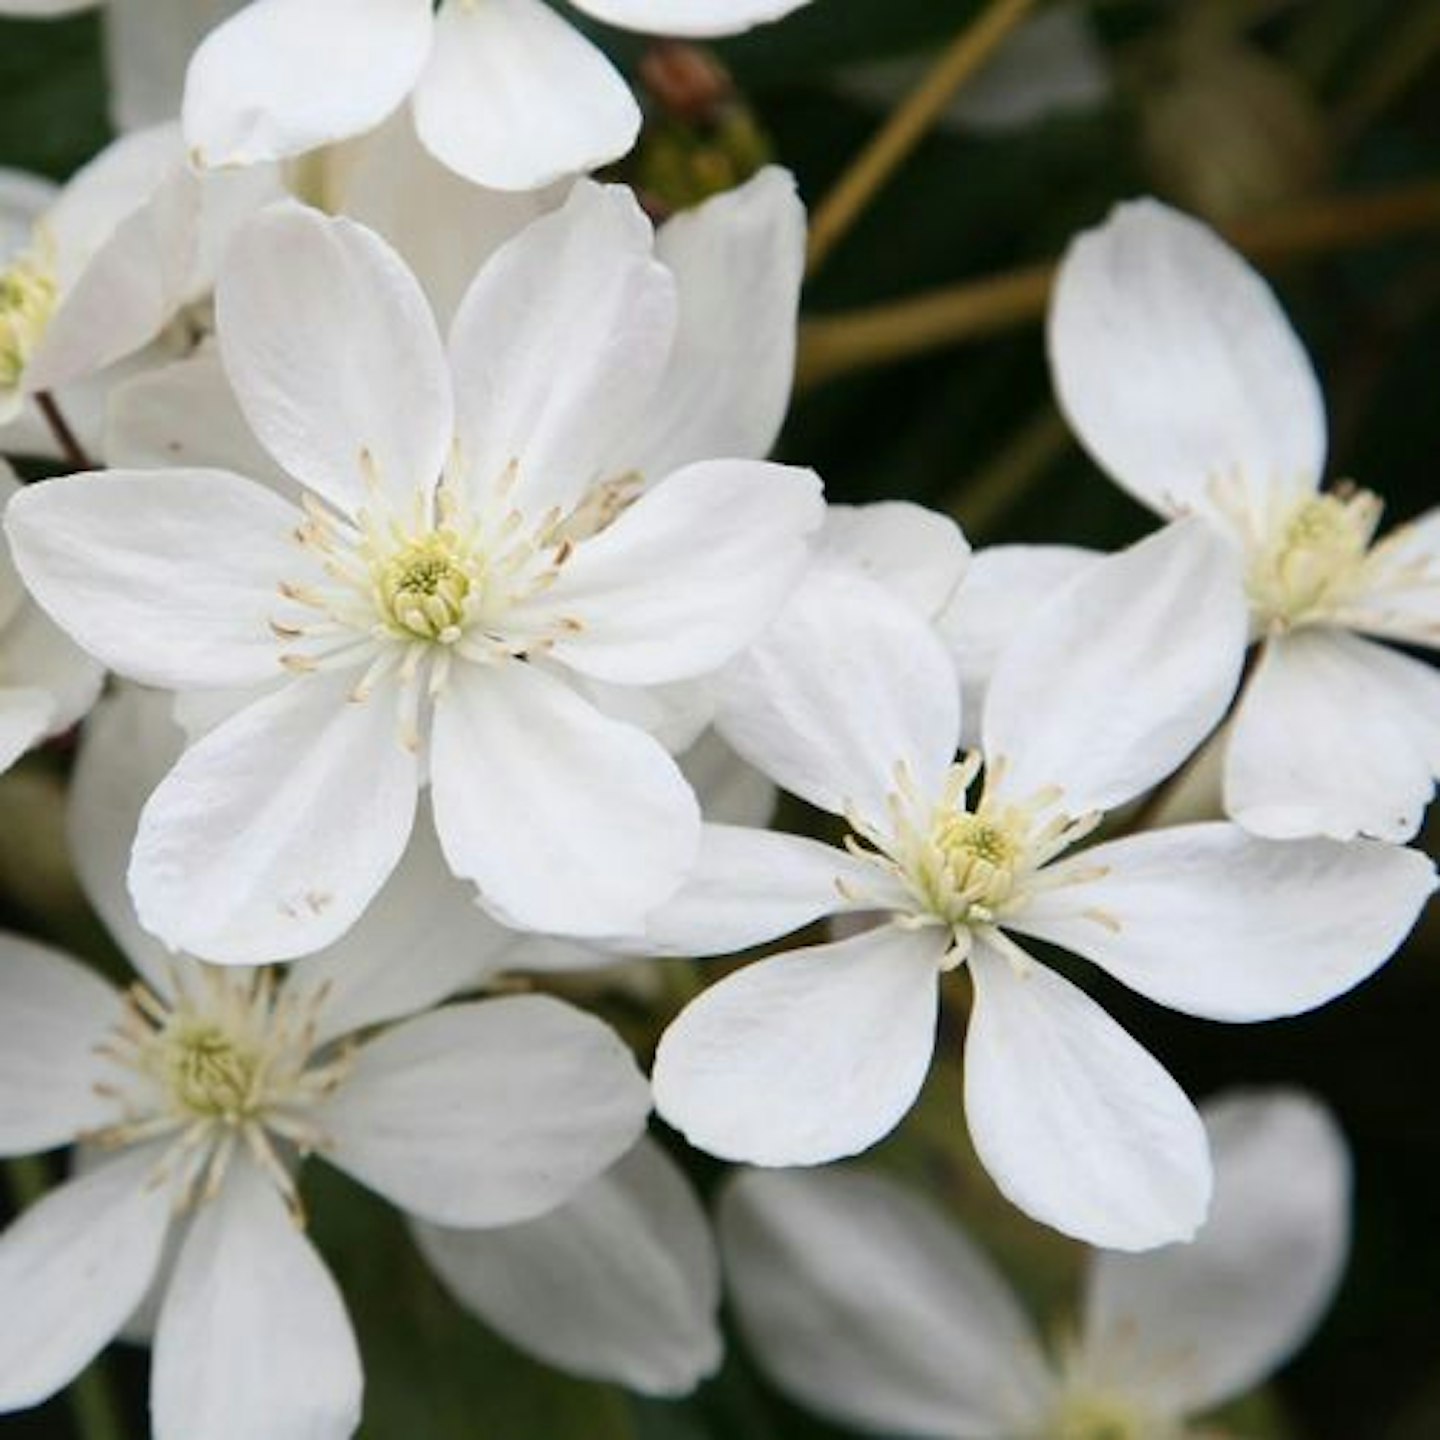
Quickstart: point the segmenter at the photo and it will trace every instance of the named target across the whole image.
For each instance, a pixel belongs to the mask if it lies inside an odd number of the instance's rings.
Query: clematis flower
[[[338,938],[364,909],[403,851],[425,778],[447,862],[507,924],[573,935],[629,933],[680,884],[694,857],[700,822],[693,794],[664,748],[634,725],[605,716],[577,687],[590,681],[624,690],[692,678],[719,667],[761,630],[800,575],[823,508],[814,475],[758,462],[716,461],[686,466],[647,488],[628,460],[665,415],[641,422],[663,384],[676,322],[673,280],[651,256],[651,231],[630,194],[588,184],[498,252],[477,278],[452,327],[449,364],[417,283],[379,239],[352,223],[285,206],[258,217],[232,244],[216,297],[220,351],[249,426],[308,495],[298,508],[262,484],[221,471],[114,472],[56,480],[18,496],[6,516],[19,567],[39,600],[86,648],[138,682],[176,690],[257,688],[256,698],[189,750],[150,799],[137,838],[129,879],[142,922],[170,946],[221,962],[259,963],[308,953]]]
[[[816,588],[804,614],[791,605],[750,693],[726,695],[725,733],[739,751],[792,793],[847,820],[851,833],[844,850],[795,836],[708,826],[694,876],[648,923],[652,943],[682,955],[742,950],[835,912],[880,912],[884,922],[850,939],[761,959],[713,985],[683,1011],[660,1040],[653,1077],[658,1112],[704,1151],[767,1166],[816,1164],[859,1152],[883,1137],[909,1109],[930,1065],[941,977],[964,964],[975,989],[966,1050],[965,1110],[979,1158],[1012,1203],[1060,1231],[1115,1249],[1144,1249],[1191,1236],[1204,1218],[1211,1180],[1204,1135],[1192,1106],[1170,1076],[1078,987],[1022,947],[1025,937],[1070,949],[1146,997],[1188,1014],[1239,1022],[1299,1013],[1344,992],[1384,961],[1407,932],[1436,882],[1428,858],[1375,840],[1272,843],[1225,822],[1131,835],[1080,849],[1110,812],[1168,775],[1211,730],[1233,691],[1246,619],[1232,548],[1193,519],[1089,566],[1057,592],[1005,648],[986,692],[981,749],[953,763],[962,725],[956,670],[943,645],[913,611],[853,574]]]
[[[725,1264],[740,1320],[758,1362],[784,1392],[843,1423],[935,1440],[1179,1440],[1200,1434],[1185,1423],[1253,1390],[1299,1349],[1326,1311],[1344,1267],[1350,1228],[1350,1165],[1343,1139],[1329,1114],[1315,1101],[1292,1091],[1230,1093],[1203,1108],[1216,1166],[1215,1205],[1196,1241],[1134,1257],[1099,1251],[1090,1256],[1077,1334],[1048,1355],[1029,1317],[985,1256],[947,1216],[892,1181],[855,1171],[741,1174],[724,1191],[719,1218]]]
[[[185,168],[175,128],[163,126],[131,134],[113,143],[66,185],[53,205],[37,221],[28,240],[0,257],[0,427],[17,418],[27,397],[89,376],[152,341],[190,295],[199,241],[200,187]]]
[[[46,738],[69,729],[87,712],[99,694],[104,670],[69,640],[27,596],[4,543],[0,543],[0,772],[9,768],[21,755]],[[9,466],[0,458],[0,502],[6,502],[21,488]]]
[[[221,167],[293,156],[371,130],[411,97],[420,139],[437,159],[471,181],[496,189],[529,190],[616,160],[633,146],[641,114],[623,79],[600,50],[541,0],[491,0],[484,5],[444,0],[435,11],[430,0],[254,0],[203,42],[189,66],[183,109],[186,139],[198,164]],[[700,37],[732,34],[795,10],[805,0],[697,0],[682,7],[653,0],[581,0],[578,8],[597,20],[642,32]],[[315,56],[324,56],[325,74],[317,85]]]
[[[1206,227],[1153,201],[1121,206],[1105,225],[1076,239],[1062,264],[1048,324],[1052,371],[1062,405],[1082,443],[1115,481],[1161,515],[1202,515],[1243,557],[1241,580],[1259,653],[1236,712],[1225,757],[1224,788],[1226,811],[1254,832],[1273,837],[1371,835],[1400,842],[1415,835],[1440,771],[1440,677],[1433,668],[1375,641],[1440,647],[1440,509],[1377,539],[1383,502],[1348,483],[1321,492],[1326,442],[1323,400],[1308,359],[1265,282]]]
[[[0,1411],[28,1408],[67,1383],[143,1304],[156,1311],[151,1409],[156,1436],[349,1436],[358,1421],[362,1374],[339,1292],[305,1237],[296,1167],[316,1152],[429,1226],[524,1227],[576,1200],[637,1142],[648,1110],[648,1091],[624,1045],[601,1023],[545,996],[506,997],[413,1013],[484,976],[500,956],[477,942],[478,911],[454,899],[455,884],[418,844],[368,919],[344,944],[289,969],[223,970],[162,952],[123,911],[123,838],[138,802],[128,761],[149,765],[157,698],[129,694],[98,711],[77,773],[73,834],[82,878],[140,974],[123,994],[68,957],[12,935],[0,942],[0,1151],[14,1155],[82,1141],[87,1157],[76,1176],[29,1209],[0,1240]]]

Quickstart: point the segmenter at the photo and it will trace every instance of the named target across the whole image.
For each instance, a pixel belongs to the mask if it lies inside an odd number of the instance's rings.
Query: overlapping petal
[[[1343,843],[1322,839],[1277,842],[1253,837],[1235,825],[1216,823],[1163,828],[1095,847],[1045,873],[1052,882],[1014,917],[1012,928],[1084,955],[1135,990],[1174,1009],[1218,1020],[1253,1021],[1294,1014],[1325,1003],[1363,980],[1395,952],[1436,886],[1435,866],[1421,853],[1374,841]]]
[[[965,1105],[971,1135],[982,1163],[1011,1202],[1045,1224],[1094,1245],[1117,1250],[1143,1250],[1191,1238],[1204,1219],[1210,1198],[1211,1170],[1203,1124],[1182,1091],[1159,1064],[1083,992],[1047,967],[999,953],[982,941],[970,955],[976,1000],[966,1044]]]
[[[740,1319],[758,1363],[789,1393],[842,1422],[907,1435],[996,1440],[1032,1431],[1044,1417],[1052,1382],[1037,1337],[1009,1287],[959,1229],[931,1205],[879,1176],[834,1168],[817,1172],[741,1173],[724,1190],[718,1215],[722,1251]]]
[[[642,1132],[649,1107],[648,1089],[622,1041],[601,1022],[548,997],[522,996],[448,1007],[399,1024],[359,1049],[343,1086],[314,1113],[327,1134],[327,1158],[410,1213],[437,1224],[462,1227],[507,1225],[531,1220],[567,1201],[629,1150]]]
[[[513,1343],[564,1370],[656,1395],[683,1395],[719,1365],[722,1341],[718,1328],[719,1269],[708,1221],[683,1173],[656,1143],[644,1138],[630,1153],[559,1208],[521,1225],[463,1231],[418,1223],[413,1229],[422,1251],[458,1300]]]
[[[939,930],[917,931],[887,925],[838,943],[794,951],[753,964],[715,984],[684,1009],[661,1038],[653,1075],[656,1110],[695,1146],[720,1157],[771,1166],[817,1164],[860,1152],[886,1135],[911,1107],[931,1063],[938,1005],[938,968],[947,937]]]

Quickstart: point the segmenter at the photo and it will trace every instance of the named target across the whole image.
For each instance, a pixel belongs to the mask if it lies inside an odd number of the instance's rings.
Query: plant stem
[[[954,489],[945,506],[972,540],[987,536],[999,520],[1027,496],[1072,444],[1070,431],[1053,404],[1047,401],[1014,432],[987,465]]]
[[[80,1440],[126,1440],[126,1428],[118,1401],[103,1362],[97,1359],[71,1383],[66,1393],[76,1433]],[[44,1160],[38,1156],[23,1156],[8,1160],[5,1167],[10,1191],[17,1210],[23,1210],[41,1199],[49,1188],[49,1175]]]
[[[1037,0],[991,0],[979,16],[958,35],[921,82],[890,115],[813,212],[807,259],[807,274],[815,272],[877,194],[931,128],[962,84],[973,75],[1035,6]]]
[[[913,298],[803,322],[796,383],[801,390],[848,373],[1032,323],[1043,317],[1057,267],[1047,262],[935,290]],[[1271,264],[1297,257],[1356,248],[1409,233],[1440,228],[1440,182],[1424,181],[1365,195],[1328,197],[1226,228],[1227,235],[1250,259]]]
[[[1367,129],[1390,105],[1402,97],[1422,76],[1433,63],[1440,48],[1440,6],[1430,3],[1416,6],[1400,17],[1395,26],[1384,35],[1377,50],[1361,68],[1358,79],[1336,108],[1335,130],[1342,141],[1351,142]]]
[[[47,391],[34,396],[36,405],[50,430],[67,464],[77,471],[91,470],[95,468],[94,463],[79,440],[51,393]]]

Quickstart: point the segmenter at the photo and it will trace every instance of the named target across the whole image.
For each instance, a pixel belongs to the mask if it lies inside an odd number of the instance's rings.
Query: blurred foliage
[[[1440,175],[1440,0],[1095,0],[1089,8],[1115,79],[1109,102],[1003,134],[941,130],[927,138],[808,287],[806,311],[833,314],[1054,257],[1076,228],[1099,221],[1114,200],[1148,190],[1212,215],[1252,214],[1318,192],[1355,193]],[[1310,1440],[1425,1440],[1440,1433],[1440,1395],[1435,1370],[1440,1248],[1431,1243],[1440,1206],[1440,1064],[1431,1029],[1440,993],[1440,915],[1433,914],[1405,953],[1355,994],[1309,1018],[1246,1028],[1214,1026],[1162,1011],[1104,981],[1093,982],[1113,1012],[1199,1096],[1234,1083],[1285,1081],[1313,1088],[1335,1107],[1356,1148],[1359,1215],[1352,1266],[1339,1302],[1316,1342],[1281,1378],[1273,1397],[1229,1418],[1246,1437],[1290,1434]],[[737,1342],[721,1374],[685,1402],[648,1401],[558,1377],[518,1355],[458,1311],[420,1264],[399,1220],[380,1203],[317,1165],[306,1177],[318,1244],[341,1279],[366,1351],[369,1440],[838,1440],[844,1432],[794,1410],[763,1384]],[[836,499],[913,498],[957,514],[978,542],[1021,539],[1117,546],[1146,530],[1149,519],[1086,462],[1053,414],[1038,323],[841,379],[800,396],[782,442],[783,457],[818,467]],[[1440,437],[1440,245],[1415,234],[1287,265],[1274,278],[1326,384],[1333,425],[1331,470],[1385,492],[1399,517],[1435,503]],[[835,84],[836,68],[938,46],[982,9],[977,0],[818,0],[786,21],[716,46],[736,86],[723,126],[707,135],[657,116],[646,179],[688,201],[695,175],[730,174],[769,151],[795,171],[808,201],[818,202],[882,117]],[[981,1235],[1052,1332],[1074,1300],[1076,1249],[1006,1207],[967,1149],[959,1104],[960,1020],[952,1019],[920,1109],[873,1161],[926,1187]],[[0,22],[0,164],[64,178],[106,138],[100,22],[94,14],[46,24]],[[53,754],[8,778],[0,861],[9,895],[74,894],[55,853],[59,799]],[[140,1436],[144,1431],[144,1357],[126,1350],[104,1361]],[[32,1414],[0,1421],[17,1440],[73,1435],[71,1401],[62,1397]],[[113,967],[114,953],[72,903],[51,927],[56,938]],[[599,1003],[642,1046],[655,1036],[632,1002]],[[605,35],[619,61],[637,70],[644,42]],[[721,1168],[693,1155],[686,1160],[704,1188]],[[40,907],[5,917],[35,930]]]

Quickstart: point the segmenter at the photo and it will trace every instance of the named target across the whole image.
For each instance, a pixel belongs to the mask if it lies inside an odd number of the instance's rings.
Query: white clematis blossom
[[[24,753],[48,737],[65,731],[85,714],[98,696],[103,677],[102,667],[70,641],[28,597],[4,543],[0,541],[0,771],[6,770]],[[0,501],[6,502],[21,488],[9,466],[0,459]]]
[[[1098,1252],[1090,1257],[1078,1330],[1052,1357],[1005,1280],[951,1219],[892,1181],[855,1171],[741,1174],[726,1189],[719,1209],[727,1278],[755,1358],[783,1391],[845,1424],[943,1440],[1185,1440],[1188,1420],[1214,1410],[1259,1385],[1301,1347],[1326,1311],[1343,1270],[1350,1232],[1350,1162],[1336,1123],[1316,1101],[1287,1090],[1229,1094],[1203,1107],[1216,1168],[1214,1210],[1195,1242],[1135,1256]]]
[[[126,912],[118,862],[137,809],[133,763],[143,772],[159,739],[155,697],[128,694],[98,711],[76,778],[73,835],[82,879],[140,973],[124,995],[66,956],[14,936],[0,942],[0,1152],[14,1155],[84,1141],[88,1158],[78,1175],[29,1209],[0,1240],[0,1412],[33,1406],[68,1382],[143,1306],[155,1309],[152,1426],[159,1440],[346,1437],[358,1423],[362,1380],[352,1332],[333,1282],[303,1235],[296,1165],[316,1152],[429,1226],[515,1227],[512,1245],[497,1231],[496,1250],[523,1255],[526,1226],[578,1202],[638,1140],[648,1111],[648,1091],[623,1043],[601,1023],[548,997],[522,996],[463,1003],[399,1020],[490,973],[503,953],[487,945],[482,916],[455,898],[456,884],[420,845],[362,926],[331,952],[299,962],[283,979],[270,969],[235,972],[164,954]]]
[[[1149,200],[1120,207],[1105,225],[1075,240],[1062,264],[1048,324],[1051,365],[1061,403],[1081,441],[1107,473],[1138,499],[1167,516],[1190,512],[1203,516],[1239,549],[1258,657],[1234,718],[1223,769],[1226,811],[1254,832],[1279,838],[1321,834],[1343,839],[1359,833],[1403,841],[1416,833],[1440,771],[1440,675],[1428,665],[1374,642],[1379,639],[1440,649],[1440,509],[1375,540],[1383,506],[1378,496],[1346,484],[1320,492],[1327,443],[1323,402],[1313,369],[1271,291],[1243,260],[1202,224]]]
[[[676,322],[673,278],[651,255],[652,232],[629,193],[588,184],[496,253],[477,278],[452,325],[448,361],[418,284],[379,239],[352,223],[285,206],[259,216],[233,241],[217,292],[219,348],[249,427],[308,494],[299,508],[260,483],[221,471],[114,472],[55,480],[17,497],[6,517],[19,568],[43,605],[90,651],[141,683],[177,690],[255,690],[254,698],[190,749],[149,800],[138,832],[129,881],[143,923],[169,945],[219,962],[258,963],[310,953],[344,934],[395,866],[427,779],[440,842],[450,865],[507,924],[573,935],[632,934],[688,873],[700,835],[695,796],[662,746],[635,726],[606,716],[581,691],[592,682],[625,693],[714,671],[760,632],[800,576],[823,506],[814,474],[757,462],[717,460],[639,476],[634,465],[656,428]]]
[[[496,189],[529,190],[616,160],[633,146],[642,118],[628,87],[603,53],[542,0],[443,0],[436,10],[430,0],[254,0],[203,42],[189,65],[183,111],[187,143],[199,165],[227,166],[294,156],[378,126],[410,96],[420,139],[437,159],[471,181]],[[688,0],[684,7],[658,0],[578,0],[578,8],[600,21],[643,32],[701,37],[732,34],[790,12],[805,0]]]
[[[38,220],[26,242],[0,255],[0,427],[16,419],[27,397],[88,377],[152,341],[191,294],[197,261],[201,195],[199,183],[185,168],[175,127],[161,126],[118,139],[73,177]]]
[[[1381,964],[1406,934],[1436,882],[1425,856],[1371,840],[1271,843],[1226,822],[1138,834],[1077,850],[1106,815],[1169,775],[1213,727],[1233,691],[1246,619],[1232,549],[1195,519],[1093,564],[1056,592],[1004,650],[986,693],[981,750],[953,763],[962,723],[956,669],[928,625],[879,587],[847,574],[766,636],[768,661],[748,694],[732,687],[722,712],[726,735],[747,758],[800,798],[846,818],[852,833],[845,850],[793,836],[707,826],[696,875],[650,922],[651,943],[685,955],[742,950],[839,910],[882,912],[885,922],[850,939],[763,959],[720,981],[687,1006],[661,1039],[653,1075],[658,1111],[698,1146],[719,1156],[771,1166],[821,1163],[863,1150],[886,1134],[911,1106],[933,1054],[940,977],[965,963],[975,992],[966,1051],[965,1107],[977,1153],[1004,1193],[1024,1211],[1068,1234],[1116,1249],[1145,1249],[1192,1235],[1205,1215],[1211,1177],[1202,1127],[1171,1077],[1080,989],[1022,949],[1018,936],[1064,946],[1159,1004],[1212,1019],[1251,1021],[1302,1012],[1348,989]]]

